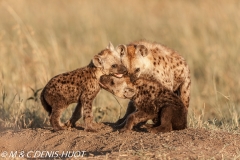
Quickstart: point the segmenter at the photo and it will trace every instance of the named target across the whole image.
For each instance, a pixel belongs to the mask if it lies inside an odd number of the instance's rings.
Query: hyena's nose
[[[120,73],[126,75],[128,72],[126,67],[122,65],[121,64],[119,71]]]
[[[137,80],[137,76],[133,74],[130,74],[129,77],[130,77],[130,81],[133,82]]]

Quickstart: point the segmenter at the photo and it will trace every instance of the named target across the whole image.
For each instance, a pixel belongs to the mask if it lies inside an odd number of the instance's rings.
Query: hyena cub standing
[[[109,74],[114,75],[119,77],[126,72],[125,67],[121,65],[119,58],[120,58],[114,49],[113,45],[110,43],[108,47],[100,52],[99,54],[94,56],[94,57],[88,66],[69,72],[58,75],[52,78],[47,84],[43,90],[41,94],[41,100],[42,104],[45,109],[49,114],[50,118],[50,122],[53,127],[55,131],[64,129],[75,125],[76,121],[80,119],[82,114],[85,124],[85,131],[96,131],[93,125],[92,108],[92,103],[100,89],[99,82],[100,77],[104,74]],[[70,120],[64,125],[61,125],[59,120],[62,112],[70,103],[77,103],[77,105]]]
[[[142,41],[133,42],[127,45],[119,45],[116,49],[120,55],[123,65],[127,68],[130,78],[132,82],[139,78],[143,78],[154,79],[160,83],[169,90],[177,93],[180,97],[186,108],[190,107],[189,106],[190,94],[190,84],[191,84],[189,68],[183,57],[176,52],[164,46],[157,43],[153,43],[146,41],[142,40]],[[132,113],[135,109],[133,105],[130,100],[127,111],[126,115],[117,123],[122,123],[131,111]]]
[[[157,125],[154,125],[155,127],[149,129],[149,131],[154,133],[161,132],[168,132],[172,130],[179,130],[187,128],[187,109],[179,97],[171,91],[156,81],[139,78],[135,82],[131,82],[129,77],[117,78],[110,76],[105,75],[100,77],[100,83],[101,87],[115,95],[121,98],[131,99],[137,109],[137,111],[129,115],[126,122],[125,126],[121,130],[121,132],[131,130],[133,126],[141,122],[145,122],[149,119],[158,119]]]

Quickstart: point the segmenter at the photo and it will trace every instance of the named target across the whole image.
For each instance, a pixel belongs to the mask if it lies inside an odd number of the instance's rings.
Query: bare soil
[[[114,130],[109,125],[105,125],[102,129],[97,132],[85,132],[79,125],[79,127],[63,131],[53,132],[51,128],[21,129],[22,130],[7,130],[0,132],[0,157],[22,157],[27,158],[29,157],[41,159],[40,158],[46,159],[48,157],[58,159],[63,159],[79,157],[82,159],[209,159],[213,158],[218,159],[236,159],[240,158],[240,135],[226,132],[202,129],[196,129],[190,128],[179,131],[174,131],[167,133],[154,134],[146,132],[143,130],[137,130],[125,133],[120,133],[116,130]]]

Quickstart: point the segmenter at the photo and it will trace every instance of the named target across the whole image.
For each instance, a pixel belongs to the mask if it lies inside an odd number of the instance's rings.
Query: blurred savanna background
[[[190,67],[192,83],[191,90],[191,99],[188,118],[190,127],[221,128],[231,131],[237,130],[239,124],[240,104],[239,92],[240,88],[240,55],[240,0],[220,0],[210,1],[192,0],[176,1],[154,0],[150,1],[144,0],[124,0],[118,1],[104,0],[100,1],[94,0],[50,0],[46,1],[38,0],[31,1],[25,0],[0,0],[0,128],[18,128],[41,127],[49,125],[47,112],[43,108],[38,98],[41,90],[52,77],[58,74],[86,66],[90,61],[92,57],[106,47],[110,40],[115,47],[119,44],[125,44],[135,40],[144,39],[161,43],[179,52],[186,60]],[[114,122],[124,115],[128,101],[116,97],[102,90],[94,101],[94,114],[96,122]],[[69,119],[76,104],[72,104],[64,113],[61,120]]]

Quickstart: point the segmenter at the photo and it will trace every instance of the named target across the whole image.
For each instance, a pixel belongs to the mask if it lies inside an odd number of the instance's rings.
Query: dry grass
[[[232,130],[239,126],[239,105],[240,101],[239,94],[240,86],[239,82],[240,74],[240,58],[238,54],[240,50],[240,14],[239,10],[240,2],[236,0],[224,1],[225,0],[211,1],[190,0],[182,1],[151,1],[141,0],[103,1],[83,0],[79,1],[73,0],[66,1],[58,0],[45,1],[37,0],[33,1],[21,0],[17,1],[11,0],[1,0],[0,5],[0,99],[0,126],[7,127],[36,127],[46,125],[48,116],[37,99],[37,90],[45,86],[49,79],[55,75],[87,65],[92,57],[108,45],[109,40],[116,45],[139,39],[146,39],[159,42],[176,50],[184,56],[190,66],[192,82],[192,90],[189,117],[189,125],[193,127],[208,127],[212,125]],[[119,116],[120,106],[113,96],[103,91],[99,95],[94,103],[96,120],[116,121]],[[67,119],[71,115],[71,106],[64,114],[63,119]],[[119,99],[123,114],[127,101]]]

